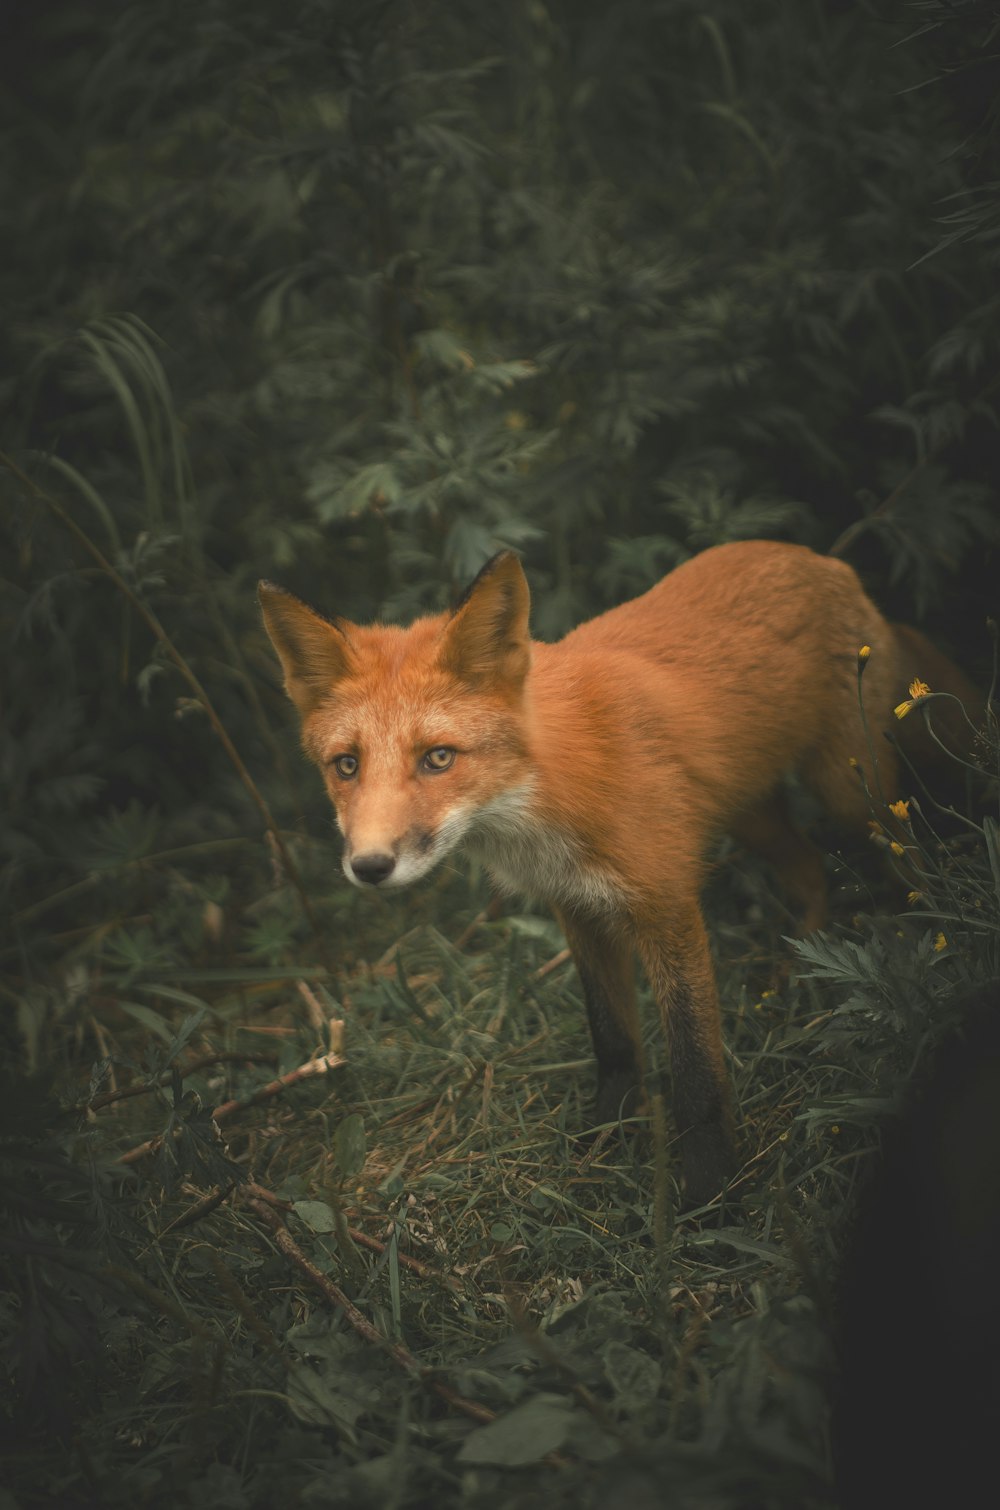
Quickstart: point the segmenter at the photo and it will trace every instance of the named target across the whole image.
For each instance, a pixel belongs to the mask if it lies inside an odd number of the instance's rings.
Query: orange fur
[[[476,851],[502,888],[531,893],[555,906],[581,974],[598,1061],[598,1116],[606,1122],[634,1103],[642,1063],[631,971],[638,952],[661,1008],[672,1057],[675,1114],[683,1140],[683,1172],[688,1195],[699,1202],[716,1194],[735,1169],[733,1121],[714,979],[699,899],[712,840],[727,829],[773,863],[809,929],[824,921],[825,885],[820,855],[794,827],[785,811],[781,778],[795,769],[838,820],[863,830],[871,813],[863,787],[898,798],[896,752],[880,735],[905,692],[904,669],[922,637],[887,624],[847,565],[798,546],[760,541],[723,545],[696,556],[643,595],[578,627],[556,645],[530,641],[528,588],[517,557],[506,551],[487,564],[454,612],[419,620],[408,628],[326,621],[286,592],[260,584],[265,622],[302,721],[303,744],[322,772],[345,839],[344,872],[356,884],[408,885],[459,844]],[[951,663],[934,651],[935,690],[972,691]],[[862,644],[872,647],[862,684],[877,769],[857,704],[857,654]]]

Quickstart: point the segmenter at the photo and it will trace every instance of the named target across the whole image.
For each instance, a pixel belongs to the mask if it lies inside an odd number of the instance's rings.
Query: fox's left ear
[[[322,617],[293,595],[266,580],[258,583],[258,596],[267,632],[281,663],[286,691],[302,718],[306,717],[351,669],[351,650],[346,635],[339,625]]]
[[[529,629],[530,593],[519,559],[513,551],[507,550],[499,553],[486,563],[459,601],[445,627],[440,661],[449,670],[470,683],[499,682],[518,689],[522,683],[530,666],[531,646]]]

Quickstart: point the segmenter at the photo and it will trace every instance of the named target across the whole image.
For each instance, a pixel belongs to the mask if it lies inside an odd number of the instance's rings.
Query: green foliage
[[[997,823],[940,814],[917,790],[906,844],[922,855],[921,897],[902,922],[860,890],[836,930],[798,944],[801,984],[765,991],[787,923],[753,868],[722,880],[710,898],[735,1072],[754,1163],[714,1231],[673,1220],[670,1193],[631,1152],[579,1153],[571,1135],[586,1122],[589,1052],[577,990],[552,924],[522,913],[472,929],[482,894],[451,874],[395,908],[344,888],[325,800],[294,751],[274,660],[256,618],[254,580],[274,576],[329,613],[400,618],[442,606],[500,545],[524,553],[543,637],[642,589],[692,552],[726,539],[782,535],[849,557],[893,612],[944,630],[989,679],[982,617],[996,606],[998,354],[995,6],[920,0],[906,6],[674,0],[418,7],[395,0],[129,2],[102,9],[65,1],[24,9],[4,59],[2,350],[3,811],[0,815],[5,1081],[1,1128],[4,1423],[15,1490],[27,1503],[444,1505],[807,1504],[829,1502],[823,1399],[832,1362],[824,1320],[840,1224],[876,1123],[947,1023],[956,993],[999,975]],[[308,1287],[253,1204],[255,1179],[286,1201],[288,1231],[382,1334],[498,1420],[469,1419]],[[295,1078],[337,1047],[328,1019],[348,1018],[348,1064]]]

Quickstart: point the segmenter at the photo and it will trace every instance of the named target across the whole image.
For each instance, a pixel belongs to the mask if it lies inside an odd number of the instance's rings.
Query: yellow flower
[[[906,716],[913,706],[913,701],[909,699],[897,705],[894,709],[894,716],[900,720]]]
[[[910,816],[908,803],[904,798],[890,804],[890,812],[897,818],[903,821],[909,821]]]
[[[884,831],[881,823],[871,818],[867,823],[868,828],[875,834],[882,834]]]
[[[896,841],[891,841],[890,846],[891,851],[898,857],[902,857],[905,853],[904,847]]]
[[[936,937],[934,943],[934,948],[936,952],[940,952],[948,947],[948,940],[943,932],[939,932]]]
[[[907,904],[913,907],[923,900],[923,893],[918,890],[910,890],[907,894]]]
[[[837,1124],[833,1124],[830,1129],[831,1133],[834,1135],[840,1134],[840,1126]]]
[[[918,699],[931,695],[931,689],[926,683],[919,679],[914,679],[909,686],[909,694],[912,699]]]
[[[858,671],[862,672],[871,654],[871,647],[866,644],[860,647],[857,657]]]

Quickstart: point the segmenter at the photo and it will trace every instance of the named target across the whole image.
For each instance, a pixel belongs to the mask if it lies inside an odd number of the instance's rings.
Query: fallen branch
[[[119,1101],[148,1094],[162,1086],[169,1085],[172,1079],[172,1070],[167,1070],[155,1081],[146,1081],[110,1091],[76,1104],[75,1110],[85,1112],[90,1111],[95,1112]],[[230,1062],[260,1064],[274,1063],[274,1055],[235,1051],[207,1054],[179,1068],[180,1078],[185,1078],[213,1064]]]
[[[193,1224],[219,1207],[237,1186],[233,1182],[223,1186],[217,1186],[211,1192],[166,1225],[157,1235],[160,1241],[169,1234],[183,1229]]]
[[[250,1096],[240,1100],[231,1100],[213,1109],[212,1117],[218,1123],[228,1119],[236,1113],[277,1095],[303,1080],[322,1074],[346,1062],[341,1056],[325,1055],[306,1063],[261,1087]],[[157,1151],[163,1144],[163,1135],[158,1135],[119,1156],[118,1163],[130,1165]]]
[[[225,1120],[238,1112],[275,1096],[303,1080],[326,1073],[347,1062],[341,1055],[327,1054],[311,1060],[260,1088],[244,1099],[229,1101],[214,1109],[212,1116],[218,1122]]]
[[[414,1272],[418,1277],[436,1282],[454,1291],[462,1291],[462,1282],[454,1275],[445,1273],[411,1255],[397,1250],[399,1263]],[[294,1210],[294,1203],[277,1195],[265,1187],[251,1181],[243,1187],[244,1194],[264,1201],[277,1210],[288,1212]],[[352,1243],[383,1255],[388,1245],[358,1229],[347,1227],[347,1231]]]
[[[536,969],[531,978],[539,981],[571,959],[570,949],[564,948],[537,969]]]
[[[349,1299],[343,1291],[311,1262],[285,1228],[280,1217],[271,1205],[252,1195],[248,1203],[268,1227],[277,1247],[309,1280],[328,1302],[340,1309],[350,1325],[365,1341],[385,1351],[397,1365],[454,1408],[482,1425],[494,1421],[497,1413],[463,1396],[434,1376],[431,1371],[423,1368],[405,1345],[391,1341],[374,1326]]]

